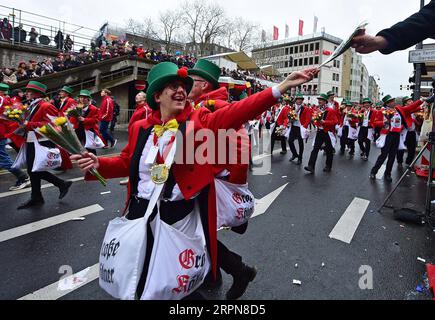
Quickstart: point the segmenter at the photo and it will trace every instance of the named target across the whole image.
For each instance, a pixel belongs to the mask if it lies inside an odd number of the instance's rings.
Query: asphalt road
[[[287,185],[262,215],[253,218],[245,235],[241,236],[229,231],[219,231],[219,238],[232,250],[241,254],[245,263],[256,266],[259,272],[242,299],[397,299],[413,300],[430,299],[431,295],[425,286],[425,265],[416,258],[422,258],[429,262],[435,262],[435,232],[427,226],[416,226],[393,220],[392,210],[376,211],[393,185],[380,180],[370,181],[367,176],[380,151],[374,148],[368,163],[360,159],[358,146],[355,157],[335,155],[332,173],[322,173],[325,157],[319,153],[316,175],[310,175],[303,171],[311,150],[311,142],[307,143],[302,167],[289,162],[290,153],[281,156],[278,152],[273,154],[271,174],[261,176],[251,175],[249,179],[250,189],[258,200],[282,186]],[[95,271],[101,244],[108,222],[118,215],[124,204],[126,188],[119,185],[119,179],[111,180],[105,188],[97,182],[75,181],[67,197],[60,202],[57,187],[48,187],[43,190],[45,205],[38,209],[17,211],[16,207],[30,196],[29,190],[19,193],[10,194],[7,189],[15,181],[10,174],[0,175],[0,274],[0,299],[14,299],[34,297],[52,299],[112,299],[99,286]],[[424,210],[425,181],[411,173],[394,194],[390,205]],[[355,198],[365,199],[369,202],[360,222],[353,222],[356,230],[349,243],[330,238],[330,234]],[[219,290],[201,292],[209,299],[223,299],[233,279],[224,273],[224,284]],[[372,270],[373,288],[362,290],[359,285],[361,277],[368,274],[360,274],[361,265]],[[82,208],[78,215],[86,214],[85,220],[61,221],[54,224],[53,219]],[[81,173],[76,169],[59,176],[66,179],[80,179]],[[125,133],[117,133],[120,140],[116,149],[103,153],[118,153],[126,140]],[[41,229],[31,232],[19,226],[28,226],[35,222]],[[394,166],[392,179],[397,180],[402,171]],[[60,277],[73,273],[78,277],[70,281]],[[422,285],[422,292],[415,291],[418,285]],[[301,285],[293,284],[293,280],[301,280]]]

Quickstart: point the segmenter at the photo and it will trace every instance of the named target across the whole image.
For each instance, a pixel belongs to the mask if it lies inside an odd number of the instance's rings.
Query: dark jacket
[[[406,49],[428,38],[435,38],[435,0],[431,0],[430,3],[425,6],[418,12],[414,14],[405,20],[396,24],[389,29],[385,29],[379,32],[378,35],[384,37],[388,42],[388,47],[379,51],[384,54],[389,54],[396,51]]]

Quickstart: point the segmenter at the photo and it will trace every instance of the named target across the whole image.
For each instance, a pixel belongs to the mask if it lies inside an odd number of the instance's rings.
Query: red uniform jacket
[[[242,127],[237,131],[238,135],[234,137],[227,137],[227,154],[229,154],[229,146],[233,146],[234,142],[237,146],[237,163],[230,164],[229,158],[227,156],[227,164],[215,164],[214,166],[215,176],[225,169],[230,173],[228,181],[231,183],[240,184],[245,184],[247,180],[249,163],[242,163],[242,152],[249,157],[250,147],[246,129]],[[206,108],[211,108],[213,112],[232,104],[228,103],[228,93],[227,88],[223,87],[214,91],[204,94],[195,101],[195,105],[204,105]],[[207,107],[206,106],[211,99],[214,103],[214,107]],[[238,136],[243,136],[243,139],[238,138]],[[216,155],[218,151],[218,148],[216,148]]]
[[[330,132],[335,133],[335,127],[339,122],[339,120],[336,111],[332,108],[325,108],[325,112],[327,113],[325,119],[325,114],[323,114],[323,120],[326,121],[322,124],[315,122],[314,125],[318,127],[321,126],[325,132]]]
[[[136,105],[135,111],[134,112],[129,122],[128,128],[130,129],[131,125],[137,121],[140,120],[145,119],[152,114],[152,109],[145,103],[141,105]]]
[[[286,105],[282,108],[281,112],[277,113],[278,118],[276,119],[276,123],[277,127],[282,126],[287,126],[289,123],[288,115],[290,111],[290,107]]]
[[[349,111],[345,109],[343,113],[340,114],[339,125],[342,127],[344,124],[344,120],[347,112],[349,112]],[[356,127],[359,123],[359,119],[356,117],[355,118],[351,118],[349,121],[349,123],[352,127]],[[357,115],[357,113],[353,108],[351,111],[355,116]]]
[[[113,117],[114,106],[114,102],[112,98],[108,96],[105,96],[102,101],[100,106],[99,113],[99,120],[101,121],[105,121],[109,122],[112,121]]]
[[[59,110],[59,115],[62,116],[64,115],[66,111],[72,107],[74,107],[77,103],[75,100],[69,97],[66,97],[61,104]]]
[[[192,107],[188,102],[182,115],[186,121],[188,117],[189,123],[186,129],[185,136],[189,137],[194,133],[203,128],[207,128],[217,134],[218,129],[238,129],[246,122],[254,118],[276,102],[271,89],[267,89],[262,92],[253,95],[243,100],[213,112],[203,108],[192,111]],[[210,253],[212,260],[213,273],[216,274],[217,249],[216,232],[217,227],[216,202],[216,198],[214,184],[214,171],[213,166],[207,163],[203,164],[197,164],[196,159],[192,159],[194,164],[182,163],[174,163],[172,167],[175,180],[179,187],[185,199],[190,199],[195,195],[206,187],[210,185],[209,200],[208,206],[209,216]],[[115,178],[124,177],[129,175],[130,165],[141,130],[149,128],[155,121],[160,121],[160,111],[154,111],[152,116],[146,119],[135,122],[130,129],[128,143],[119,156],[108,158],[99,158],[99,171],[105,178]],[[127,203],[131,197],[131,178],[128,186]],[[192,144],[195,150],[202,145],[202,141],[196,141]],[[91,174],[86,174],[86,180],[96,180]],[[184,147],[191,143],[184,138]],[[184,152],[183,158],[186,159],[186,148],[183,148]]]
[[[372,128],[375,128],[375,125],[377,114],[378,113],[377,110],[372,108],[373,109],[370,109],[369,117],[369,121],[368,126]],[[364,120],[361,120],[359,124],[360,126],[364,126],[363,125]],[[360,112],[363,116],[365,112],[365,110],[362,110]]]
[[[10,130],[9,126],[13,123],[12,122],[0,118],[0,139],[4,139],[7,137],[6,136]],[[2,117],[5,110],[4,107],[6,106],[10,106],[10,98],[7,96],[0,96],[0,117]]]
[[[307,128],[309,125],[311,121],[312,117],[312,112],[311,108],[310,108],[305,105],[303,105],[302,108],[302,110],[300,114],[299,121],[304,128]],[[296,111],[296,106],[295,109]]]

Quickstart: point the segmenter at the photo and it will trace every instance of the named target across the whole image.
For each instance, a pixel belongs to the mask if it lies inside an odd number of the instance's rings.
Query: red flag
[[[278,27],[274,26],[273,29],[274,27],[273,32],[273,40],[278,40],[279,35],[279,31]]]
[[[303,36],[303,28],[304,22],[303,20],[299,20],[299,36]]]

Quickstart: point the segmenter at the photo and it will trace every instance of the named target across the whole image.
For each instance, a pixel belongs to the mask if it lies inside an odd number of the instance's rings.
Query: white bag
[[[309,138],[311,130],[310,132],[310,130],[306,128],[301,125],[300,128],[301,138],[304,139],[304,140]]]
[[[339,127],[337,131],[337,136],[341,138],[342,136],[343,127]]]
[[[40,145],[38,141],[34,141],[35,152],[35,156],[32,169],[32,172],[45,171],[54,169],[60,167],[62,162],[60,151],[58,148],[48,148]]]
[[[104,147],[105,145],[104,143],[98,135],[90,130],[85,130],[86,139],[85,148],[90,149],[99,149]]]
[[[27,167],[27,157],[26,159],[27,144],[25,143],[23,143],[13,164],[11,168],[16,169],[23,169]]]
[[[407,129],[403,129],[400,134],[400,139],[399,146],[398,150],[406,150],[407,148],[405,144],[406,139],[408,131]]]
[[[284,135],[285,138],[288,139],[289,139],[289,136],[291,131],[291,127],[288,127],[285,132]]]
[[[359,139],[358,138],[358,130],[350,126],[349,125],[348,138],[348,139],[355,140]]]
[[[371,128],[368,129],[367,139],[371,141],[375,140],[374,139],[374,130]]]
[[[187,296],[200,287],[204,280],[210,269],[210,259],[207,250],[205,237],[197,203],[195,203],[195,209],[187,217],[171,226],[160,220],[160,214],[157,214],[156,219],[154,243],[144,290],[140,300],[179,300]]]
[[[337,138],[334,133],[330,132],[328,132],[329,137],[332,145],[332,148],[335,148],[337,142]]]
[[[219,179],[215,179],[217,214],[217,228],[226,227],[237,227],[247,222],[254,212],[255,198],[248,188],[248,184],[235,184]]]
[[[384,134],[381,134],[379,138],[376,141],[376,147],[381,149],[385,146],[386,136],[388,135]]]
[[[146,231],[147,229],[145,217],[133,220],[129,220],[124,217],[119,217],[110,221],[105,234],[99,258],[99,268],[100,272],[99,279],[99,284],[107,293],[116,298],[126,300],[134,300],[138,283],[143,269],[146,247]]]

